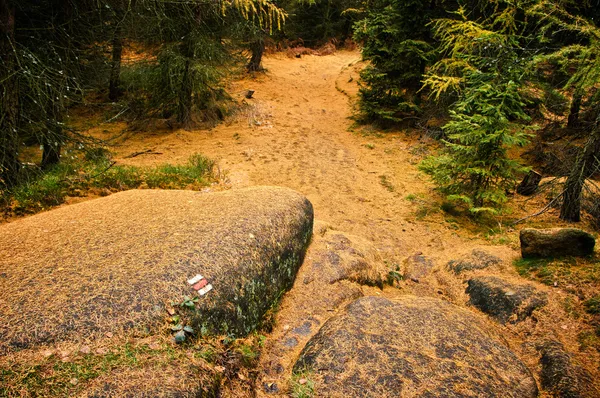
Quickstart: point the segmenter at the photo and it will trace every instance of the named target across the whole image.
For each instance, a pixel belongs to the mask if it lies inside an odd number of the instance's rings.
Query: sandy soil
[[[307,196],[314,206],[316,219],[328,222],[335,228],[373,241],[386,259],[395,263],[413,252],[426,250],[432,255],[450,251],[462,241],[457,232],[441,218],[431,217],[415,223],[415,212],[431,193],[430,186],[415,166],[419,153],[426,150],[419,138],[399,133],[352,132],[352,101],[356,96],[360,53],[343,51],[329,56],[304,56],[300,59],[274,55],[265,59],[266,74],[234,83],[230,90],[238,100],[247,102],[248,106],[233,119],[210,130],[133,132],[123,135],[115,148],[117,161],[123,164],[150,165],[168,162],[183,163],[192,154],[198,152],[217,160],[232,188],[254,185],[274,185],[292,188]],[[130,154],[148,149],[161,153],[124,158]],[[244,100],[243,95],[247,89],[255,90],[254,99]],[[418,196],[417,202],[405,199],[410,194]],[[102,134],[98,134],[107,139],[113,132]]]
[[[274,54],[265,59],[266,73],[232,83],[228,90],[239,101],[248,104],[238,115],[210,130],[140,131],[122,134],[114,148],[116,160],[121,164],[144,165],[185,162],[192,153],[201,153],[217,160],[224,175],[224,183],[211,189],[224,189],[258,185],[273,185],[289,187],[305,195],[312,202],[319,225],[364,239],[373,246],[382,264],[393,269],[411,255],[421,252],[433,260],[440,271],[449,259],[458,258],[475,247],[497,243],[486,235],[490,227],[468,225],[439,210],[438,198],[432,197],[432,186],[418,170],[416,164],[432,147],[432,141],[416,132],[379,133],[371,128],[355,128],[350,118],[357,91],[358,72],[361,66],[359,53],[342,51],[328,56],[304,56],[299,59]],[[568,316],[561,307],[561,290],[553,289],[550,308],[534,321],[502,329],[515,352],[532,370],[538,367],[539,356],[529,339],[550,337],[559,338],[572,353],[578,350],[577,334],[583,325]],[[465,306],[464,281],[443,271],[437,274],[437,287],[406,283],[401,292],[439,296],[460,305]],[[510,263],[518,256],[518,231],[504,230],[501,225],[502,245],[487,248],[504,260],[505,266],[496,272],[508,278],[519,278]],[[302,322],[298,309],[303,303],[293,302],[293,296],[305,297],[293,289],[284,302],[278,317],[280,324],[270,337],[271,345],[285,336],[292,322]],[[578,352],[577,357],[593,369],[598,363],[598,352],[586,358],[587,354]],[[269,380],[283,386],[291,370],[287,369],[282,374]],[[94,134],[106,140],[116,133],[96,128]],[[282,361],[288,369],[301,345]],[[317,241],[307,256],[308,261],[320,243],[325,250],[327,243]],[[161,154],[146,154],[134,157],[127,156],[146,149]],[[246,100],[244,95],[247,89],[255,90],[254,98]],[[298,278],[310,272],[306,262]],[[399,294],[399,289],[392,289],[381,294]],[[267,351],[263,365],[270,358]]]

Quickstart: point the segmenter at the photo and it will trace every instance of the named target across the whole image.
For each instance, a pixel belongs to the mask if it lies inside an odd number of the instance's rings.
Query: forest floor
[[[480,222],[442,207],[442,201],[424,175],[418,171],[418,163],[437,148],[437,143],[422,131],[415,130],[383,132],[371,126],[357,127],[351,118],[358,90],[359,72],[362,66],[359,51],[340,51],[328,56],[305,55],[300,58],[290,58],[282,54],[269,55],[264,61],[265,72],[231,82],[228,91],[242,106],[236,114],[212,129],[177,130],[151,128],[139,131],[128,130],[126,123],[112,123],[91,128],[88,133],[112,143],[113,160],[122,165],[148,166],[185,163],[192,154],[200,153],[218,162],[220,181],[207,190],[219,190],[261,185],[290,187],[304,195],[314,204],[316,231],[336,230],[363,239],[373,247],[381,261],[391,271],[399,269],[408,257],[421,253],[431,259],[439,270],[432,290],[409,281],[401,283],[400,288],[373,289],[364,287],[366,294],[381,294],[392,297],[397,294],[435,295],[462,306],[467,305],[463,278],[452,275],[444,266],[450,260],[460,258],[475,248],[484,247],[504,261],[505,266],[494,271],[511,280],[525,282],[512,264],[520,257],[518,231],[523,226],[535,227],[562,226],[554,210],[514,227],[509,222],[543,208],[545,198],[541,195],[531,200],[516,197],[511,204],[512,213],[491,221]],[[512,350],[537,374],[540,359],[532,340],[549,337],[559,339],[594,376],[598,375],[600,341],[596,340],[584,347],[580,335],[593,336],[593,327],[583,309],[582,299],[593,293],[600,282],[600,271],[597,263],[585,284],[561,274],[547,286],[536,282],[539,288],[549,293],[550,305],[533,321],[501,327]],[[283,302],[275,328],[267,338],[267,343],[284,336],[296,314],[295,291],[302,288],[296,286]],[[280,376],[265,381],[276,383],[284,390],[291,371],[288,367]],[[259,371],[268,375],[269,352],[264,352]],[[298,349],[289,351],[280,362],[290,364],[298,353]],[[250,89],[255,91],[253,98],[245,100],[244,95]],[[70,198],[67,205],[88,198]],[[311,271],[303,268],[298,280]],[[325,244],[317,239],[316,245]]]
[[[118,164],[149,166],[167,163],[184,163],[192,153],[200,153],[218,161],[223,182],[210,188],[216,190],[259,185],[286,186],[303,194],[313,203],[316,220],[332,229],[363,238],[370,242],[391,271],[400,265],[410,256],[421,252],[440,265],[482,246],[488,247],[508,265],[503,271],[507,278],[520,279],[512,264],[519,256],[518,229],[524,226],[533,227],[563,226],[554,210],[512,228],[510,222],[540,209],[545,205],[543,194],[534,199],[514,198],[511,207],[511,214],[484,223],[441,209],[442,201],[424,175],[418,171],[418,163],[437,148],[437,143],[420,130],[382,132],[370,126],[358,127],[351,118],[357,97],[359,74],[362,65],[358,51],[340,51],[328,56],[306,55],[299,59],[277,54],[268,56],[264,61],[265,72],[232,82],[228,90],[244,107],[228,121],[208,130],[192,130],[124,131],[112,149]],[[598,370],[598,351],[592,348],[582,351],[581,330],[591,330],[583,315],[582,299],[596,288],[597,280],[583,285],[584,293],[577,296],[580,283],[568,279],[551,292],[551,300],[558,301],[549,307],[542,322],[506,328],[511,347],[531,369],[538,366],[539,354],[527,340],[532,336],[560,336],[560,340],[594,372]],[[464,281],[457,279],[446,283],[455,285],[451,290],[463,292],[447,299],[465,306]],[[98,128],[90,131],[99,138],[111,139],[116,131]],[[285,314],[295,304],[285,303],[281,319],[293,318],[294,314]],[[403,293],[419,293],[419,288],[405,285]],[[247,89],[256,91],[252,99],[243,98]],[[574,299],[577,310],[568,309]],[[132,158],[131,155],[143,151],[149,152]],[[275,330],[273,336],[284,332]]]
[[[482,230],[474,222],[469,230],[457,229],[455,220],[442,214],[432,199],[432,187],[417,169],[417,163],[430,151],[434,140],[400,132],[380,132],[372,128],[356,128],[351,118],[353,104],[358,88],[360,52],[341,51],[329,56],[304,56],[298,59],[279,54],[267,57],[264,62],[266,73],[232,83],[229,90],[237,101],[248,103],[232,119],[209,130],[178,130],[130,131],[123,133],[111,149],[118,164],[141,166],[152,166],[167,163],[183,163],[195,152],[216,160],[223,175],[223,183],[214,190],[258,185],[272,185],[289,187],[303,194],[313,203],[316,219],[328,222],[340,230],[370,239],[391,262],[398,261],[415,251],[452,254],[463,241],[484,238],[489,228]],[[111,140],[118,125],[108,129],[101,127],[89,131],[96,137]],[[255,90],[254,98],[248,100],[243,97],[247,89]],[[129,156],[144,151],[149,153],[133,157]]]

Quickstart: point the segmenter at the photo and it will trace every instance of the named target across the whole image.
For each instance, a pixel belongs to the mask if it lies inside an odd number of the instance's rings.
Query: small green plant
[[[171,319],[171,325],[170,329],[173,333],[173,338],[176,343],[183,343],[189,335],[195,334],[195,330],[183,319],[181,315],[174,314]],[[197,308],[195,306],[199,299],[198,297],[184,296],[182,302],[178,303],[174,302],[170,302],[173,307],[179,307],[185,310],[193,311]],[[173,313],[174,311],[170,312]]]
[[[584,302],[584,305],[586,312],[590,313],[595,315],[600,314],[600,294],[589,299]]]
[[[315,392],[315,384],[313,380],[311,380],[311,372],[305,371],[300,373],[294,374],[292,378],[291,389],[291,396],[294,398],[310,398],[314,396]]]
[[[405,197],[405,199],[408,201],[413,202],[417,200],[417,196],[414,194],[410,194]]]
[[[386,188],[389,192],[393,192],[395,191],[395,187],[394,186],[391,182],[386,175],[380,175],[379,178],[380,180],[380,184]]]
[[[400,267],[398,264],[394,263],[393,265],[393,269],[389,271],[386,277],[386,284],[391,285],[389,286],[394,286],[394,284],[401,282],[404,278],[400,271]]]
[[[242,363],[247,367],[252,367],[256,360],[259,356],[259,352],[258,348],[252,344],[243,344],[238,347],[236,351],[241,355]]]
[[[368,143],[364,144],[365,147],[372,150],[373,149],[375,148],[375,145],[371,143]]]

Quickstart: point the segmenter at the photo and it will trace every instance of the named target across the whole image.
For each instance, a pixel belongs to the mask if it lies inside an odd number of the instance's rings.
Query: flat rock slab
[[[470,303],[485,313],[490,315],[503,324],[509,323],[516,323],[524,320],[531,315],[533,311],[546,305],[547,303],[547,293],[538,291],[533,285],[525,284],[515,284],[493,276],[486,276],[469,279],[466,292],[470,297]]]
[[[538,392],[535,380],[524,364],[498,340],[497,335],[487,323],[473,313],[441,300],[423,297],[407,296],[393,301],[379,297],[363,297],[351,303],[340,313],[329,319],[305,347],[293,371],[315,382],[315,396],[343,397],[536,397]]]
[[[556,228],[552,229],[524,229],[520,231],[521,252],[523,258],[535,258],[546,257],[551,258],[556,257],[571,256],[584,257],[594,253],[595,239],[592,235],[582,230],[574,228]]]
[[[448,264],[448,268],[458,274],[464,271],[471,271],[485,269],[492,266],[496,266],[501,264],[502,260],[498,257],[480,249],[474,249],[468,256],[455,260],[451,260]]]
[[[309,200],[289,189],[272,187],[257,187],[248,189],[211,193],[184,191],[133,190],[35,215],[0,227],[0,292],[0,351],[67,339],[76,341],[104,333],[136,329],[147,330],[162,321],[171,300],[181,302],[184,296],[199,297],[194,324],[207,330],[243,335],[255,329],[261,321],[264,314],[293,283],[312,233],[313,210]],[[201,298],[186,281],[200,273],[214,288]]]
[[[406,263],[404,275],[404,279],[410,280],[417,283],[428,276],[432,271],[435,265],[431,259],[419,253],[409,257],[406,261]]]

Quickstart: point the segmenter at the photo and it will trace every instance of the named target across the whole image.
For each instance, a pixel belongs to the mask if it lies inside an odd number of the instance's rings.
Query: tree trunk
[[[110,78],[109,87],[109,99],[113,101],[117,100],[120,95],[120,75],[122,52],[123,48],[122,37],[122,31],[120,27],[117,27],[115,30],[113,39],[112,40],[112,58]]]
[[[519,185],[516,190],[517,193],[521,195],[527,196],[531,195],[537,191],[540,181],[541,183],[542,175],[532,169],[525,177]]]
[[[265,48],[265,44],[264,39],[261,37],[250,45],[252,53],[251,58],[247,66],[247,70],[250,72],[262,71],[261,63]]]
[[[16,10],[9,0],[0,0],[0,107],[1,111],[0,116],[0,187],[9,188],[16,183],[20,164],[18,159],[19,139],[17,131],[19,115],[19,91],[17,73],[17,61],[14,49],[14,39]]]
[[[568,128],[575,128],[579,126],[579,116],[582,100],[583,94],[581,90],[577,89],[574,94],[573,97],[570,108],[567,125]]]
[[[62,144],[58,141],[54,141],[52,136],[48,137],[45,136],[43,139],[43,149],[41,167],[43,169],[47,169],[52,166],[59,163],[60,159],[61,150]]]
[[[594,164],[598,161],[598,157],[600,153],[600,115],[596,121],[591,134],[583,150],[579,156],[565,184],[565,188],[561,210],[560,218],[566,221],[575,222],[579,222],[581,218],[581,204],[583,187],[587,178],[594,172]]]
[[[47,121],[46,125],[47,131],[42,137],[42,145],[43,149],[41,165],[41,169],[47,169],[50,167],[59,163],[63,141],[64,141],[64,133],[61,122],[62,120],[62,106],[60,102],[55,102],[51,102],[47,116]]]
[[[192,117],[193,93],[192,89],[193,83],[192,71],[191,70],[193,58],[193,44],[192,39],[188,37],[184,41],[182,50],[182,54],[185,58],[185,64],[179,92],[179,96],[177,117],[177,121],[186,127],[190,125],[192,121]]]

